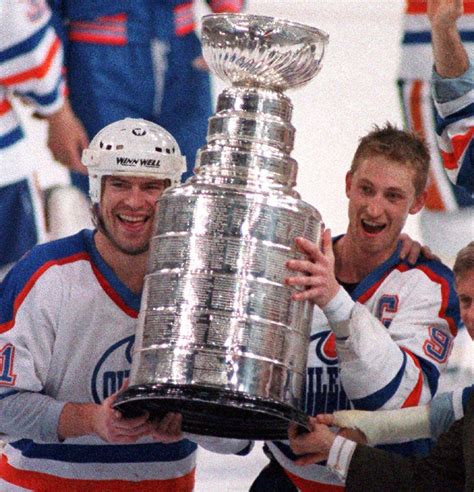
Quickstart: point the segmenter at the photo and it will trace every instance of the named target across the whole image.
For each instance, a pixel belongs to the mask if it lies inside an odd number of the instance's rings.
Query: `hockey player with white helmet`
[[[107,175],[120,176],[135,176],[152,177],[156,179],[168,180],[171,185],[179,184],[181,176],[186,170],[186,159],[181,153],[176,141],[170,133],[158,125],[142,119],[127,118],[111,124],[102,129],[92,140],[88,149],[83,151],[83,164],[88,167],[89,175],[89,192],[91,200],[95,204],[100,202],[100,195],[102,178]]]
[[[150,420],[147,414],[128,420],[112,408],[115,395],[125,382],[130,368],[135,329],[157,201],[167,186],[178,183],[186,163],[174,138],[158,125],[143,120],[125,119],[105,127],[92,141],[82,158],[89,171],[92,203],[98,229],[84,230],[75,235],[36,247],[13,268],[0,287],[0,355],[3,369],[0,375],[0,431],[8,442],[0,462],[0,490],[55,490],[193,491],[197,444],[181,434],[181,415],[168,413],[160,422]],[[248,441],[203,439],[200,443],[209,449],[223,453],[245,454],[250,449]]]

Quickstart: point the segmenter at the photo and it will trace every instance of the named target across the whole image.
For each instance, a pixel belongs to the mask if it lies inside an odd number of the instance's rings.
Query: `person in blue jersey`
[[[160,422],[150,421],[148,415],[127,419],[111,407],[117,393],[124,384],[130,369],[135,330],[157,200],[166,187],[178,183],[186,163],[174,138],[159,125],[139,119],[126,119],[111,124],[98,133],[84,153],[83,160],[89,171],[90,191],[96,228],[36,247],[15,265],[0,286],[0,432],[6,443],[0,459],[0,490],[5,491],[16,490],[167,491],[193,491],[197,443],[182,436],[180,414],[168,414]],[[201,438],[199,443],[211,450],[226,453],[246,453],[251,448],[248,441],[209,439]]]
[[[203,61],[200,42],[197,36],[193,0],[49,0],[57,29],[61,33],[65,48],[66,76],[72,107],[85,127],[90,138],[109,123],[127,117],[143,118],[161,125],[174,136],[187,160],[188,167],[182,181],[192,175],[197,150],[205,143],[208,121],[212,111],[211,87],[210,76],[206,65]],[[244,0],[208,0],[209,7],[214,13],[239,12],[242,8]],[[87,177],[74,171],[71,182],[87,194],[88,188]]]
[[[372,412],[348,410],[311,419],[312,431],[304,434],[298,433],[296,426],[292,425],[289,432],[290,444],[294,453],[301,456],[297,461],[301,465],[327,460],[327,465],[346,482],[347,490],[399,491],[426,490],[472,490],[474,485],[473,468],[473,443],[472,439],[474,402],[474,385],[454,392],[439,394],[426,406],[389,411]],[[459,252],[453,267],[459,299],[462,319],[469,333],[474,336],[474,240]],[[372,445],[428,437],[439,440],[427,458],[405,458],[366,446],[356,445],[355,441]],[[344,430],[351,429],[350,440],[332,431],[327,425],[333,425]]]
[[[421,256],[413,265],[399,258],[400,234],[408,216],[422,210],[429,165],[429,153],[423,142],[416,136],[387,124],[384,128],[376,128],[361,139],[346,177],[345,189],[348,200],[349,225],[344,235],[332,239],[329,229],[324,231],[321,248],[303,239],[297,239],[297,246],[308,260],[291,260],[287,267],[300,275],[288,277],[287,284],[303,289],[293,295],[294,300],[311,300],[315,305],[309,346],[305,388],[302,406],[309,416],[346,409],[392,409],[422,405],[430,401],[437,390],[439,378],[446,365],[460,321],[452,271],[440,262]],[[295,463],[297,459],[286,440],[266,443],[272,458],[271,473],[266,469],[254,484],[253,490],[258,491],[274,483],[277,491],[281,481],[286,480],[283,490],[296,490],[343,490],[344,485],[340,478],[324,465],[315,463],[302,467]],[[428,440],[403,443],[393,447],[401,454],[427,453],[430,444]]]
[[[0,3],[0,160],[1,164],[0,185],[0,280],[14,263],[34,245],[46,239],[46,227],[41,198],[37,184],[37,164],[31,156],[31,149],[26,145],[25,132],[18,113],[19,96],[32,106],[36,114],[48,122],[48,144],[56,158],[63,160],[63,152],[68,152],[68,163],[73,168],[83,168],[80,162],[80,153],[89,141],[79,121],[74,115],[64,94],[64,86],[61,74],[63,55],[62,46],[50,22],[50,11],[44,0],[26,1],[5,0]],[[55,146],[62,140],[61,153]]]

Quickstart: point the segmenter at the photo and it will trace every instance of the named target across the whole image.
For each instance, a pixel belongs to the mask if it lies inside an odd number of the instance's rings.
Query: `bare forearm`
[[[445,29],[433,26],[432,37],[432,42],[435,66],[436,72],[443,78],[456,78],[462,75],[469,68],[469,59],[466,51],[463,45],[458,31],[455,25]]]
[[[93,434],[95,433],[94,428],[97,410],[100,406],[93,403],[67,403],[64,407],[59,419],[58,426],[58,437],[62,440],[70,438]]]

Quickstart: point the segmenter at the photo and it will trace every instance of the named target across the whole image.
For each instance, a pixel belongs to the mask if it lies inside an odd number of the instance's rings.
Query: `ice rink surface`
[[[381,125],[388,121],[401,125],[402,121],[395,82],[398,63],[403,0],[247,0],[247,12],[274,16],[312,25],[329,33],[330,41],[320,74],[308,86],[288,93],[295,107],[293,121],[296,131],[296,143],[293,155],[299,163],[298,182],[297,188],[303,199],[316,207],[321,213],[326,224],[337,234],[344,232],[347,223],[344,178],[359,138],[370,130],[374,123]],[[246,457],[222,456],[199,450],[196,492],[246,491],[267,460],[261,450],[261,443],[257,443],[251,454]],[[41,178],[43,184],[65,181],[66,173],[58,167],[52,168],[44,144],[44,126],[29,121],[28,125],[33,156],[44,168]],[[415,238],[419,238],[419,229],[416,217],[411,216],[405,229]],[[216,83],[216,95],[223,85]]]

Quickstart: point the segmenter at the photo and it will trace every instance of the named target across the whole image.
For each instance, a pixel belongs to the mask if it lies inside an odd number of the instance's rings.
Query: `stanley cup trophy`
[[[305,425],[308,417],[299,409],[304,381],[312,313],[312,304],[290,300],[294,289],[285,285],[284,280],[290,273],[285,266],[287,260],[304,257],[295,249],[294,240],[299,235],[319,244],[322,227],[321,217],[317,210],[301,200],[295,190],[297,163],[290,155],[293,148],[295,130],[291,124],[292,104],[282,91],[304,85],[319,72],[328,36],[315,28],[269,17],[233,14],[217,14],[203,17],[202,40],[205,59],[213,72],[232,85],[219,95],[216,114],[210,118],[206,145],[198,152],[195,176],[182,185],[167,190],[160,199],[145,281],[128,389],[120,394],[114,406],[127,415],[135,415],[146,410],[158,418],[171,411],[183,414],[183,430],[193,433],[233,438],[272,439],[286,438],[289,420]]]

